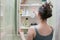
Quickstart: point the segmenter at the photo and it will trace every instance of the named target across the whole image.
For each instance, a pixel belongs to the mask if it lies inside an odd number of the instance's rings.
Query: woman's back
[[[37,28],[35,28],[36,36],[32,39],[35,40],[52,40],[53,36],[53,29],[52,31],[49,35],[45,36],[41,35]]]
[[[31,28],[28,30],[28,36],[27,36],[27,40],[52,40],[52,37],[53,37],[53,31],[52,28],[48,25],[47,20],[49,18],[52,16],[52,5],[50,3],[46,3],[42,5],[39,9],[38,12],[35,12],[35,8],[33,8],[33,13],[35,13],[36,17],[38,19],[38,25],[37,28],[35,28],[33,29],[33,28]],[[38,29],[37,29],[38,28]]]

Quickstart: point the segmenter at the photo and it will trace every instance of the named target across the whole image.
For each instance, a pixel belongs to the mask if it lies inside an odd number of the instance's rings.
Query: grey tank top
[[[52,40],[53,36],[53,29],[51,33],[51,34],[47,36],[43,36],[39,34],[37,28],[35,28],[36,35],[34,39],[33,37],[33,40]]]

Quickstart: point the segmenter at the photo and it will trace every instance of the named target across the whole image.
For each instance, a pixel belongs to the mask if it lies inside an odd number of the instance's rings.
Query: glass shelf
[[[32,8],[34,7],[36,10],[34,11],[38,11],[38,10],[41,5],[39,6],[40,5],[36,6],[37,5],[33,6],[34,5],[30,6],[24,5],[26,6],[22,7],[24,8],[19,10],[19,14],[21,14],[21,16],[25,16],[28,17],[28,16],[33,18],[35,15],[33,12]],[[28,5],[29,5],[29,4],[28,3]]]

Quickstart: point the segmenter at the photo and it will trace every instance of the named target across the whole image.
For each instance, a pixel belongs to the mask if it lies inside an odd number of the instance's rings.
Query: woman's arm
[[[24,37],[24,34],[23,30],[20,29],[19,32],[22,40],[33,40],[35,32],[34,34],[34,32],[33,28],[30,28],[27,33],[27,38]]]
[[[34,31],[31,27],[28,31],[27,36],[27,40],[33,40],[34,36]]]
[[[19,31],[21,39],[24,40],[26,40],[24,34],[23,30],[21,28]]]

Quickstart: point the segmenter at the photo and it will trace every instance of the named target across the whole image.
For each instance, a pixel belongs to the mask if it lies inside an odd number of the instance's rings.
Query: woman
[[[35,13],[38,20],[39,24],[36,26],[35,27],[32,27],[28,30],[28,34],[27,34],[27,40],[52,40],[52,37],[53,37],[53,28],[50,25],[47,24],[47,19],[50,18],[52,16],[52,8],[51,8],[52,6],[49,3],[46,3],[40,7],[38,13]],[[35,11],[32,11],[35,12]],[[35,10],[35,9],[34,9]]]
[[[53,36],[53,28],[49,25],[47,23],[47,19],[51,17],[52,15],[52,5],[50,3],[46,3],[40,7],[38,13],[34,10],[36,9],[33,9],[34,14],[35,13],[38,20],[39,24],[33,27],[30,27],[28,31],[27,38],[27,40],[52,40]],[[19,30],[22,40],[25,40],[24,33],[22,30]]]

